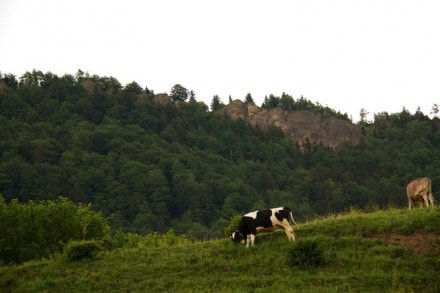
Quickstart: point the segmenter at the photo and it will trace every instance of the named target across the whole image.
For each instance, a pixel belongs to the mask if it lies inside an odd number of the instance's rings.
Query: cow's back
[[[419,178],[415,179],[408,184],[407,187],[407,197],[410,199],[415,199],[421,196],[422,193],[431,193],[431,182],[430,178],[426,177],[422,177],[424,178]]]

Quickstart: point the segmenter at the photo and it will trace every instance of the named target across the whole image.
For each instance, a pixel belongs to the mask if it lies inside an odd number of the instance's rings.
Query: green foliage
[[[102,246],[98,241],[94,240],[82,240],[80,241],[70,241],[64,249],[64,253],[65,257],[68,262],[76,261],[86,259],[92,259],[97,256],[98,253],[102,251]]]
[[[242,215],[236,214],[231,217],[228,225],[225,229],[224,231],[227,236],[231,235],[232,232],[237,228],[242,217]]]
[[[14,89],[17,89],[18,87],[18,82],[16,76],[13,74],[6,74],[2,75],[0,72],[0,80],[4,81],[7,87]]]
[[[324,116],[336,117],[336,118],[345,120],[349,120],[347,114],[342,114],[326,106],[319,104],[318,102],[314,103],[307,99],[301,96],[300,98],[296,100],[291,96],[285,93],[283,93],[281,97],[274,96],[273,94],[270,94],[269,97],[266,96],[264,101],[262,107],[270,109],[275,108],[280,108],[289,111],[300,111],[302,110],[314,112]]]
[[[128,84],[124,87],[124,90],[132,93],[137,94],[141,93],[142,89],[142,87],[137,83],[133,81],[134,82],[132,82]]]
[[[225,106],[220,100],[219,96],[218,95],[214,95],[214,96],[210,105],[211,111],[215,111]]]
[[[316,241],[312,240],[301,240],[295,242],[288,252],[286,261],[289,266],[298,267],[304,269],[308,269],[320,267],[325,264],[325,260],[323,250]]]
[[[123,249],[130,249],[142,247],[146,249],[162,247],[164,248],[174,246],[180,246],[185,245],[190,241],[184,236],[175,234],[174,230],[172,229],[162,234],[155,232],[144,235],[140,235],[135,233],[130,233],[118,231],[110,237],[106,237],[103,241],[103,247],[108,250]]]
[[[143,236],[139,244],[142,247],[150,248],[151,247],[160,247],[164,248],[174,246],[183,246],[187,244],[189,242],[187,238],[183,236],[176,235],[173,230],[169,230],[169,231],[163,234],[156,233],[153,233]]]
[[[10,204],[6,204],[2,196],[0,194],[0,264],[21,263],[33,259],[38,259],[50,256],[57,252],[60,252],[68,241],[77,239],[103,239],[109,232],[109,227],[105,220],[100,213],[93,211],[90,205],[75,204],[66,198],[59,198],[53,201],[49,200],[37,202],[30,201],[26,204],[19,203],[17,200],[12,200]]]
[[[251,104],[255,104],[255,103],[252,97],[251,93],[248,93],[245,97],[245,102]]]
[[[105,237],[103,240],[103,247],[107,250],[111,250],[123,248],[136,248],[139,244],[142,238],[142,236],[138,234],[134,233],[124,232],[118,230],[110,237]]]
[[[174,101],[179,101],[184,102],[187,100],[188,96],[188,91],[186,88],[179,84],[175,84],[172,88],[170,94],[170,98]]]

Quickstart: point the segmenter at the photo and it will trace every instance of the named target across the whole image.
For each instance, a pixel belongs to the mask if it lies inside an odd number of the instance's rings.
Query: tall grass
[[[418,253],[409,247],[389,244],[372,236],[393,233],[409,234],[413,231],[437,234],[437,241],[440,245],[440,208],[409,210],[394,209],[365,213],[354,211],[341,215],[335,215],[302,224],[296,231],[297,243],[306,242],[319,244],[325,264],[318,266],[293,266],[288,262],[289,253],[296,244],[288,241],[284,233],[278,232],[258,235],[255,247],[247,249],[242,245],[235,245],[228,239],[198,242],[192,242],[171,232],[163,235],[153,234],[146,236],[126,235],[128,246],[120,245],[124,242],[122,234],[117,243],[94,258],[68,262],[61,255],[48,260],[30,262],[16,266],[5,266],[0,268],[0,291],[37,292],[162,292],[166,291],[189,292],[245,292],[249,291],[266,292],[280,291],[285,292],[379,292],[438,292],[440,288],[438,273],[440,262],[439,248],[429,253]]]

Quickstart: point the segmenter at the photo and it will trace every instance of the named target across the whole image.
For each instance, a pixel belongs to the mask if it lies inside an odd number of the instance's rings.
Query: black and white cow
[[[295,237],[293,230],[289,223],[290,219],[296,226],[298,226],[293,217],[291,210],[287,207],[280,207],[266,210],[262,210],[246,213],[241,219],[237,229],[229,236],[237,243],[243,240],[246,242],[246,248],[250,243],[253,247],[257,232],[270,232],[279,229],[283,229],[289,240],[294,241]]]

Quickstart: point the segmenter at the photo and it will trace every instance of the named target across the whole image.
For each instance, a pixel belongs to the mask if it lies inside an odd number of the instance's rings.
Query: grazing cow
[[[283,229],[289,240],[294,241],[295,239],[294,233],[289,221],[290,219],[297,227],[298,225],[294,220],[290,209],[286,207],[279,207],[266,210],[262,210],[246,213],[241,219],[238,227],[230,236],[236,244],[242,240],[246,241],[246,247],[254,246],[255,237],[258,232],[270,232],[279,229]]]
[[[427,208],[430,204],[434,207],[434,198],[432,192],[431,180],[427,177],[422,177],[424,178],[419,178],[412,181],[407,185],[407,195],[409,208],[410,210],[414,206],[415,202],[420,201],[423,199]]]

